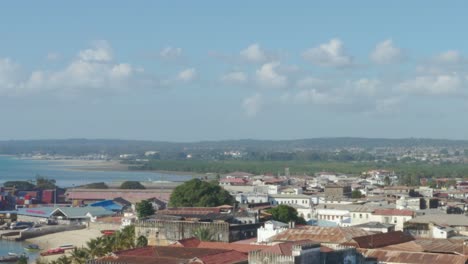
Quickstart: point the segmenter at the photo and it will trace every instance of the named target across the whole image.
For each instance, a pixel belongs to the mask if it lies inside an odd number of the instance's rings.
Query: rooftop
[[[399,216],[412,216],[416,213],[414,211],[410,210],[391,209],[377,209],[374,211],[374,215],[380,215]]]
[[[368,258],[376,259],[380,262],[387,263],[412,263],[416,264],[425,263],[436,263],[465,264],[468,258],[467,256],[463,256],[446,254],[439,254],[427,253],[415,252],[393,251],[374,249],[369,249],[361,252]]]
[[[269,241],[296,241],[309,240],[316,241],[322,243],[334,243],[341,244],[350,241],[354,237],[364,236],[369,235],[374,233],[372,232],[366,231],[360,228],[348,227],[329,227],[307,226],[301,226],[293,229],[289,229],[279,234],[272,237]]]
[[[381,233],[358,237],[354,237],[349,244],[356,244],[358,248],[378,248],[390,245],[404,243],[415,239],[411,236],[406,234],[401,231],[393,231],[395,232]]]
[[[464,215],[456,214],[443,214],[439,215],[431,214],[430,215],[426,215],[418,216],[408,221],[408,222],[413,223],[431,223],[442,226],[468,226],[468,217]]]

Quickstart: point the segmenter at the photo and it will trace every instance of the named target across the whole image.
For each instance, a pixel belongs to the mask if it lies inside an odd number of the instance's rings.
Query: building
[[[257,231],[257,243],[263,243],[268,242],[269,239],[274,236],[288,229],[289,225],[285,223],[277,221],[271,220],[266,222],[265,222],[263,227],[260,227]]]
[[[458,234],[463,235],[468,235],[468,217],[464,215],[456,214],[428,214],[426,215],[418,216],[410,220],[404,224],[404,231],[416,237],[429,238],[449,238]]]
[[[114,214],[114,212],[107,210],[102,207],[97,206],[93,207],[87,206],[89,207],[46,207],[26,208],[22,208],[18,209],[17,215],[18,221],[35,222],[44,222],[48,220],[57,220],[62,223],[83,222],[94,222],[97,218],[101,217],[110,216]]]
[[[324,189],[325,199],[347,198],[349,198],[351,197],[352,190],[350,185],[343,186],[339,185],[326,185]]]
[[[376,232],[385,233],[395,231],[395,225],[393,224],[388,224],[377,222],[369,222],[365,223],[356,225],[353,225],[353,227],[360,228],[367,231],[372,232]]]
[[[414,211],[409,210],[387,209],[378,209],[374,210],[371,217],[371,221],[375,221],[386,224],[394,224],[395,226],[395,230],[398,231],[402,231],[403,229],[404,223],[410,220],[416,215]]]

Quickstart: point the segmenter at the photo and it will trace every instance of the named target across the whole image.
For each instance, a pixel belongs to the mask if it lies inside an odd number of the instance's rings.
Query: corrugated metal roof
[[[446,254],[423,253],[419,252],[412,252],[394,251],[371,249],[367,250],[361,251],[366,258],[371,258],[376,259],[381,262],[390,263],[400,263],[417,264],[426,263],[449,264],[465,264],[468,258],[467,256],[462,256]]]
[[[354,237],[364,236],[374,234],[374,232],[370,232],[359,228],[349,227],[329,227],[307,226],[302,226],[293,229],[289,229],[271,238],[270,241],[289,241],[310,240],[319,242],[324,243],[335,243],[339,244],[344,243],[350,241]]]

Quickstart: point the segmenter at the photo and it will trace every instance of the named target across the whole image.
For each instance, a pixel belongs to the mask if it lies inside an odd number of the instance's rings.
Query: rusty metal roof
[[[375,259],[380,262],[389,263],[405,263],[410,264],[415,263],[423,263],[450,264],[465,264],[468,259],[468,256],[463,256],[447,254],[439,254],[429,253],[415,252],[393,251],[384,250],[376,249],[369,249],[361,251],[361,252],[366,258],[371,259]]]
[[[460,254],[464,254],[463,245],[464,240],[440,239],[418,239],[413,241],[397,244],[384,247],[381,249],[402,251],[423,252],[439,253]],[[468,252],[468,249],[465,245],[465,252]]]
[[[354,237],[364,236],[369,235],[374,233],[359,228],[349,227],[329,227],[307,226],[303,226],[292,229],[289,229],[275,236],[270,239],[272,241],[289,241],[310,240],[323,243],[335,243],[339,244],[344,243],[350,241]]]

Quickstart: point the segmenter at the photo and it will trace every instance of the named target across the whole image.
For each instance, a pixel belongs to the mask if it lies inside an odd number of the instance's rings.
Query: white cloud
[[[177,74],[177,79],[181,81],[187,82],[191,81],[195,79],[197,74],[195,69],[193,68],[189,68],[179,72],[178,76]]]
[[[401,49],[395,46],[392,40],[390,39],[389,39],[377,44],[374,50],[371,54],[370,57],[373,62],[379,64],[389,64],[399,62],[403,60],[404,59],[404,55]]]
[[[83,61],[96,62],[108,62],[112,60],[113,58],[112,51],[108,42],[103,40],[94,43],[94,47],[89,49],[87,49],[80,51],[78,55],[79,59]]]
[[[46,59],[50,61],[56,61],[60,59],[61,58],[61,54],[60,54],[56,52],[49,52],[47,55]]]
[[[361,95],[369,96],[373,96],[377,93],[378,89],[381,84],[381,81],[374,79],[362,78],[358,80],[353,82],[354,91],[358,94]]]
[[[160,51],[160,57],[166,59],[173,59],[181,56],[182,54],[182,49],[180,48],[168,46],[169,47],[166,47]]]
[[[240,52],[241,57],[246,60],[250,62],[259,63],[264,62],[267,58],[267,56],[265,52],[260,46],[258,43],[254,43],[249,46],[245,49]]]
[[[252,117],[256,115],[260,110],[263,104],[263,99],[261,95],[257,93],[255,95],[245,98],[242,103],[242,107],[247,115],[250,117]]]
[[[459,92],[463,85],[463,79],[457,74],[439,74],[441,75],[427,76],[420,76],[413,79],[408,80],[401,83],[396,87],[397,90],[403,92],[410,94],[440,95],[455,94]]]
[[[236,83],[234,84],[245,83],[248,79],[247,74],[243,72],[237,71],[233,72],[232,72],[222,75],[220,79],[221,79],[221,81],[228,83]]]
[[[306,89],[299,91],[294,97],[294,101],[297,103],[304,103],[321,104],[319,105],[328,104],[335,104],[340,103],[341,99],[328,93],[319,91],[316,89]]]
[[[309,77],[306,77],[297,81],[297,86],[300,88],[307,88],[318,87],[322,87],[327,83],[324,80],[308,76]]]
[[[270,62],[272,63],[267,63],[262,65],[261,68],[256,71],[256,76],[257,80],[262,86],[269,87],[284,87],[287,83],[287,77],[278,73],[275,69],[281,64],[278,62]]]
[[[101,41],[96,43],[94,48],[87,49],[79,51],[75,59],[62,69],[53,71],[43,70],[36,70],[28,74],[23,72],[17,64],[15,64],[8,59],[0,59],[0,94],[17,96],[34,94],[48,92],[63,96],[80,94],[89,91],[103,91],[114,92],[118,90],[124,90],[137,85],[134,78],[135,71],[131,65],[126,63],[113,63],[109,45],[105,42]]]
[[[332,39],[327,43],[325,43],[313,48],[306,50],[302,55],[303,58],[311,62],[320,66],[333,67],[343,67],[351,65],[353,61],[352,57],[346,54],[345,50],[342,43],[340,39]]]
[[[438,63],[454,64],[459,63],[463,61],[463,57],[459,51],[453,50],[449,50],[439,54],[435,57],[435,61]]]
[[[400,112],[400,105],[402,100],[398,97],[389,97],[391,98],[386,98],[377,100],[375,105],[375,109],[377,113],[384,114],[388,114]]]

